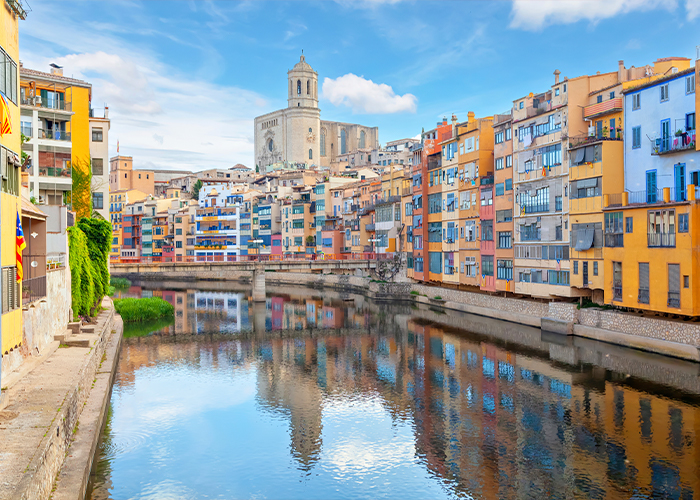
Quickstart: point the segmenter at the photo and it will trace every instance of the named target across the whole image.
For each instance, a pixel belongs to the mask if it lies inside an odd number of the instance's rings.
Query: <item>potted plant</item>
[[[607,126],[604,126],[602,130],[602,137],[607,138],[609,130]]]
[[[675,134],[676,137],[679,137],[683,135],[683,131],[680,129],[678,129]]]

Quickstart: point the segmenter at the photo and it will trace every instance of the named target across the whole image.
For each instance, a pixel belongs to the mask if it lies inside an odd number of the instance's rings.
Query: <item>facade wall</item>
[[[100,209],[95,202],[92,208],[103,216],[107,220],[109,220],[109,144],[108,140],[110,124],[109,120],[104,118],[89,118],[90,132],[89,131],[90,146],[90,154],[92,165],[92,191],[102,194],[102,206]],[[93,127],[102,128],[102,141],[94,141],[92,135],[91,131]],[[101,175],[96,168],[95,160],[101,160],[102,164]]]
[[[493,131],[495,136],[502,133],[497,144],[494,139],[494,211],[496,215],[494,220],[496,291],[514,291],[513,268],[514,255],[513,251],[514,231],[513,223],[514,195],[512,183],[513,177],[513,166],[512,114],[506,115],[497,115],[494,119]],[[499,263],[502,263],[503,270],[499,272]],[[506,237],[510,232],[510,244]],[[510,218],[504,216],[509,210]],[[499,239],[499,234],[503,234],[503,240]],[[501,212],[501,219],[497,216]],[[501,189],[503,194],[499,194]],[[497,164],[500,168],[496,168]]]

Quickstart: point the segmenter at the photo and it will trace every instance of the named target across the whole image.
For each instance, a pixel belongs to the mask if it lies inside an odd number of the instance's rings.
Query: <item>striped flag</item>
[[[18,211],[17,215],[16,230],[16,266],[17,270],[16,274],[18,283],[22,281],[23,277],[23,272],[22,251],[26,248],[26,244],[23,233],[20,216]]]
[[[0,137],[12,133],[11,119],[10,114],[9,108],[4,94],[0,93]]]

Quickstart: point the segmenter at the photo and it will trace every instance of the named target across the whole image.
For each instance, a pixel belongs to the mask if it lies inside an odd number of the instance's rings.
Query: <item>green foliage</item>
[[[440,296],[436,296],[435,295],[434,300],[442,300],[442,297]]]
[[[203,185],[201,179],[198,179],[195,183],[193,187],[192,192],[193,199],[198,200],[199,196],[199,192]]]
[[[147,336],[173,324],[174,322],[174,317],[164,317],[159,319],[147,321],[126,323],[124,326],[124,331],[123,336],[126,338],[142,337]]]
[[[121,315],[124,322],[144,321],[148,321],[164,317],[172,317],[174,313],[174,307],[162,298],[158,297],[151,297],[147,298],[126,298],[114,300],[115,310]]]
[[[108,256],[111,242],[111,226],[107,221],[82,218],[76,226],[68,228],[70,256],[69,261],[71,272],[71,279],[72,305],[74,316],[90,317],[99,306],[103,297],[109,290]]]
[[[111,285],[116,288],[129,288],[131,285],[131,281],[125,278],[117,277],[111,277],[110,281],[110,285]]]
[[[111,298],[116,292],[116,288],[115,287],[110,285],[108,288],[107,296],[108,294]]]
[[[71,173],[72,181],[71,204],[72,208],[76,213],[77,218],[86,218],[91,216],[92,212],[92,173],[91,160],[76,160],[72,166]]]
[[[418,292],[414,290],[409,293],[412,295],[419,295],[419,292]]]

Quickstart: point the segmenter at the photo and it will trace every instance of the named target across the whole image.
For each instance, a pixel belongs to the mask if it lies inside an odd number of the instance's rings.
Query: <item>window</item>
[[[623,216],[622,212],[614,212],[612,213],[606,213],[604,218],[605,230],[605,247],[623,247],[623,236],[622,232]]]
[[[512,168],[513,164],[513,162],[512,155],[507,155],[505,158],[505,167],[508,168]]]
[[[500,210],[496,211],[496,222],[499,223],[506,222],[510,222],[513,220],[512,213],[512,209],[507,209],[509,210]]]
[[[520,241],[540,241],[540,228],[537,227],[537,224],[528,224],[526,225],[524,224],[520,226]]]
[[[428,223],[428,242],[442,242],[442,226],[441,222]]]
[[[500,183],[495,185],[495,192],[496,196],[500,196],[504,194],[504,184],[502,183]]]
[[[482,234],[482,241],[493,241],[493,220],[484,220],[481,222],[482,230],[481,228]]]
[[[640,109],[641,99],[641,93],[637,93],[632,95],[632,110],[636,110]]]
[[[182,241],[177,241],[175,242],[176,244],[176,248],[183,248]]]
[[[0,92],[15,104],[18,104],[17,99],[17,90],[18,86],[17,75],[17,65],[1,47],[0,49]]]
[[[326,156],[326,133],[325,129],[321,129],[320,140],[320,155],[322,156]]]
[[[508,178],[505,181],[505,191],[512,191],[512,179]]]
[[[507,231],[505,232],[498,232],[498,249],[508,249],[512,248],[512,231]]]
[[[680,264],[668,264],[668,307],[680,308]]]
[[[675,247],[675,210],[652,210],[648,212],[648,247]]]
[[[21,294],[20,287],[20,283],[17,282],[16,267],[12,266],[13,267],[3,267],[1,276],[2,282],[2,312],[3,314],[19,308],[20,306],[20,298]],[[0,57],[4,54],[0,51]]]
[[[603,100],[603,96],[602,95],[598,95],[597,98],[597,103],[602,103]]]
[[[495,161],[495,169],[498,170],[502,170],[504,167],[504,159],[502,158],[497,158]]]
[[[509,280],[509,281],[513,279],[513,264],[512,260],[497,260],[497,279],[504,280]]]
[[[667,83],[660,86],[660,101],[663,102],[668,101],[669,97],[669,84]]]
[[[313,158],[313,153],[312,149],[309,149],[308,152],[308,156],[309,160],[312,160]]]
[[[530,190],[526,192],[521,192],[519,195],[519,202],[522,212],[524,213],[545,212],[549,210],[549,187],[544,187],[536,190]]]
[[[432,194],[428,196],[428,202],[429,214],[440,213],[442,210],[442,193],[435,193],[437,194]]]
[[[632,128],[632,147],[633,149],[637,149],[641,147],[641,126],[637,126]]]
[[[504,142],[504,133],[502,130],[501,132],[497,132],[495,135],[495,144],[500,144]]]
[[[489,255],[483,255],[482,258],[482,276],[493,276],[494,270],[494,263],[493,261],[494,257]]]
[[[103,142],[103,129],[101,128],[92,128],[92,141],[95,142]]]
[[[442,272],[442,252],[429,252],[429,272],[439,274]]]
[[[573,273],[574,275],[578,275],[578,261],[574,261],[573,264]]]
[[[681,233],[687,233],[688,231],[688,224],[689,216],[686,212],[686,214],[679,214],[678,217],[678,232]]]
[[[633,217],[626,217],[625,220],[625,233],[632,233],[633,231]]]
[[[695,75],[693,74],[694,75],[687,76],[685,80],[686,82],[686,94],[694,93],[695,91]]]
[[[101,158],[92,158],[91,162],[92,170],[92,174],[100,176],[103,175],[103,159]]]
[[[177,235],[182,235],[182,228],[176,228],[175,233]]]
[[[548,274],[549,284],[554,285],[563,285],[567,286],[570,284],[569,279],[569,271],[559,271],[549,270],[547,274]]]
[[[524,101],[521,101],[519,104],[519,109],[523,109],[524,105]]]
[[[615,92],[613,91],[609,93],[609,98],[612,99],[615,97]]]
[[[562,211],[562,196],[556,196],[555,199],[555,211]]]
[[[571,199],[579,199],[600,196],[601,194],[602,177],[594,177],[596,178],[582,179],[571,182]]]
[[[686,114],[685,127],[686,125],[686,132],[693,131],[696,129],[696,115],[693,111],[693,113],[690,113]]]
[[[92,197],[93,201],[93,208],[96,209],[102,209],[103,207],[103,193],[98,192],[94,192]]]
[[[560,92],[560,88],[559,90],[558,86],[555,90],[555,96],[559,96]]]

